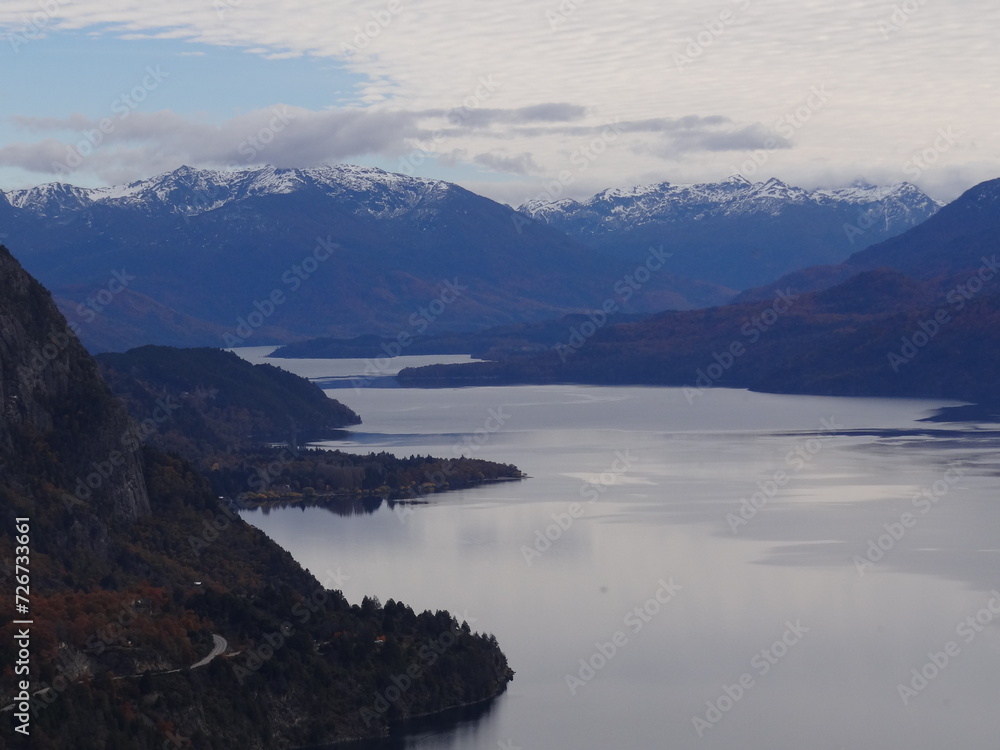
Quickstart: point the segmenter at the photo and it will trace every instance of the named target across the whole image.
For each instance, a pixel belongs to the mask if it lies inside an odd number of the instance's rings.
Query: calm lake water
[[[477,630],[495,633],[517,675],[505,694],[474,718],[421,729],[393,747],[469,750],[671,749],[806,750],[994,748],[1000,731],[1000,593],[1000,435],[993,425],[922,423],[943,402],[780,396],[721,389],[707,390],[691,404],[682,389],[546,386],[424,390],[345,387],[327,391],[360,414],[365,422],[328,446],[348,451],[471,456],[517,464],[530,479],[432,496],[429,503],[345,518],[321,509],[289,509],[244,515],[330,586],[335,573],[350,602],[368,595],[402,600],[417,610],[451,609]],[[266,360],[313,379],[341,378],[364,372],[365,361]],[[269,348],[238,351],[257,362]],[[397,364],[439,359],[410,357]]]

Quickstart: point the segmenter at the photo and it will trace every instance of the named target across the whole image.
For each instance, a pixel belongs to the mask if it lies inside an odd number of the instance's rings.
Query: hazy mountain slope
[[[623,325],[592,326],[591,335],[541,354],[513,355],[491,363],[403,370],[398,378],[405,383],[428,385],[521,382],[639,383],[689,386],[694,398],[713,386],[730,386],[787,392],[847,395],[944,397],[985,402],[998,401],[993,385],[1000,372],[1000,194],[996,181],[973,188],[930,220],[891,241],[865,251],[849,266],[819,269],[819,280],[847,273],[851,278],[811,293],[777,285],[755,292],[755,299],[707,310],[664,313]],[[802,272],[805,281],[816,280]]]
[[[741,294],[735,301],[770,298],[778,288],[791,288],[797,291],[812,291],[830,287],[863,270],[883,267],[890,268],[917,278],[936,282],[942,293],[982,266],[984,257],[989,258],[1000,249],[1000,178],[976,185],[925,222],[895,237],[855,253],[842,264],[836,266],[807,268],[787,275],[774,282]]]
[[[411,332],[461,330],[527,320],[537,320],[600,307],[618,280],[647,260],[648,247],[633,257],[604,258],[556,229],[525,220],[513,210],[448,183],[400,176],[369,168],[342,166],[302,170],[265,168],[233,173],[186,169],[124,186],[91,190],[52,184],[6,195],[11,214],[4,228],[25,266],[56,293],[84,341],[95,349],[124,348],[149,343],[204,345],[281,342],[312,335]],[[681,279],[674,269],[659,263],[663,271],[652,274],[628,302],[635,311],[717,304],[733,292],[716,284]]]
[[[845,263],[853,268],[863,269],[889,267],[917,278],[926,279],[949,278],[978,268],[982,263],[982,257],[997,252],[1000,247],[1000,178],[974,186],[923,224],[899,236],[854,254]]]
[[[931,287],[890,271],[865,272],[825,292],[786,297],[794,302],[775,315],[775,300],[702,310],[664,313],[637,323],[603,328],[578,349],[514,356],[483,364],[445,365],[403,370],[397,377],[404,385],[432,387],[558,382],[686,386],[692,401],[714,387],[737,387],[763,391],[853,396],[895,396],[962,399],[984,403],[998,401],[993,384],[1000,373],[1000,297],[994,289],[959,307],[934,296]],[[933,303],[913,306],[913,299],[929,300]]]
[[[552,320],[496,327],[473,333],[452,333],[418,339],[404,349],[398,341],[369,335],[349,339],[323,338],[305,340],[280,347],[268,356],[276,358],[363,358],[375,360],[404,353],[408,355],[445,354],[467,354],[477,358],[493,359],[500,355],[533,351],[543,351],[567,340],[573,329],[590,320],[587,314],[575,314]],[[615,313],[612,318],[617,323],[640,319],[644,316]]]
[[[849,188],[806,191],[774,179],[754,184],[739,176],[719,184],[673,185],[669,183],[603,191],[584,201],[530,202],[517,209],[611,255],[638,247],[662,245],[674,254],[670,268],[682,276],[706,280],[741,290],[757,286],[789,272],[812,265],[839,263],[857,250],[908,229],[933,215],[940,206],[908,182],[886,187],[859,185]]]

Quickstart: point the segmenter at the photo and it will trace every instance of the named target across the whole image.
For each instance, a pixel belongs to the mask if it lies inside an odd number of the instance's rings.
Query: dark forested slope
[[[14,675],[16,626],[8,620],[0,630],[0,703],[13,704],[20,691],[18,680],[27,678],[32,748],[264,748],[305,746],[385,733],[389,721],[487,699],[501,691],[512,675],[494,638],[475,634],[445,611],[416,613],[403,604],[366,599],[352,606],[335,590],[335,575],[318,582],[277,545],[217,502],[207,482],[190,464],[143,444],[141,433],[100,377],[96,364],[70,333],[48,294],[0,247],[0,510],[12,530],[15,517],[28,519],[30,587],[30,675]],[[13,597],[16,571],[13,534],[0,535],[0,581]],[[0,739],[12,745],[20,702],[3,723]],[[220,645],[221,654],[202,667],[190,668]],[[400,675],[408,675],[407,689],[399,690]]]

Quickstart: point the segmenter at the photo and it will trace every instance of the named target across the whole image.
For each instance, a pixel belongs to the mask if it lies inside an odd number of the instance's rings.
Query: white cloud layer
[[[1000,173],[995,31],[1000,25],[1000,6],[985,0],[908,0],[891,2],[766,0],[700,2],[673,0],[483,0],[337,0],[172,0],[171,4],[125,0],[7,0],[0,7],[0,25],[12,31],[11,44],[64,29],[93,29],[95,33],[167,38],[244,48],[265,56],[313,55],[333,58],[366,78],[357,110],[303,114],[280,159],[362,155],[361,147],[394,158],[419,144],[441,155],[467,154],[467,162],[545,180],[573,167],[573,157],[610,123],[676,123],[698,117],[703,125],[692,132],[627,128],[567,191],[639,181],[718,179],[753,164],[757,176],[776,175],[805,184],[845,183],[861,175],[876,181],[911,180],[942,196]],[[169,112],[136,119],[164,154],[194,147],[183,143],[197,131],[206,136],[205,155],[218,152],[262,111],[229,121],[216,134],[179,121],[180,138],[154,125],[169,123]],[[111,152],[93,158],[124,169],[129,155],[141,151],[123,130],[114,138]],[[468,113],[438,140],[425,113],[464,111]],[[0,154],[5,164],[53,146],[44,142],[8,145]],[[495,188],[531,194],[534,181]],[[717,133],[710,132],[712,117],[720,118]],[[942,149],[941,131],[953,134]],[[776,147],[764,146],[776,134]]]

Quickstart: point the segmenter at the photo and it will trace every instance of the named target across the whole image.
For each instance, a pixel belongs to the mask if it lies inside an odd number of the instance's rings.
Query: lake
[[[421,728],[392,746],[423,750],[567,750],[576,748],[798,750],[995,748],[1000,680],[1000,434],[992,424],[921,422],[944,402],[769,395],[714,388],[694,397],[676,388],[537,386],[426,390],[350,387],[350,377],[364,372],[364,360],[262,360],[270,347],[237,352],[337,386],[327,392],[359,413],[365,422],[324,446],[348,451],[476,457],[517,464],[529,479],[430,496],[428,505],[383,506],[373,513],[344,517],[319,508],[246,512],[243,516],[288,550],[323,583],[341,589],[352,603],[367,595],[404,601],[415,609],[450,609],[477,630],[495,634],[517,675],[505,694],[473,716]],[[400,366],[442,358],[410,357],[393,361]]]

